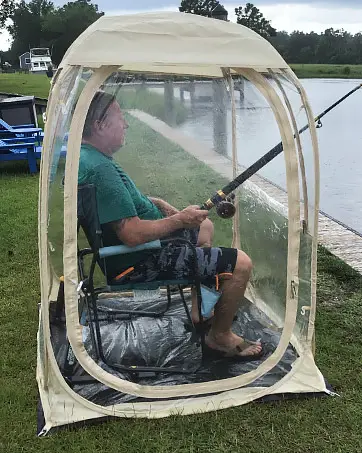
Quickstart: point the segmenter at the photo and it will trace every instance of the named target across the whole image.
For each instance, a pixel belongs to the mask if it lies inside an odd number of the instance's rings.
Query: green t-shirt
[[[78,178],[78,184],[94,184],[96,187],[98,214],[103,232],[103,240],[104,246],[123,244],[117,237],[115,232],[108,224],[114,221],[137,216],[143,220],[155,220],[162,219],[164,216],[154,203],[141,193],[131,179],[114,159],[102,153],[92,146],[83,144],[81,148]],[[133,255],[120,256],[107,259],[107,274],[113,276],[117,275],[121,271],[126,268],[145,258],[148,252],[140,252]]]

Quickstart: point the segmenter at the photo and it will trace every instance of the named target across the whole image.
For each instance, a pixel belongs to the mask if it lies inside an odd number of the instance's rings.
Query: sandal
[[[205,358],[214,359],[226,359],[237,362],[253,361],[258,360],[264,355],[263,346],[259,353],[255,354],[245,355],[243,356],[239,354],[244,351],[248,348],[253,345],[261,345],[260,343],[256,343],[245,339],[242,343],[232,348],[227,351],[220,350],[218,349],[212,348],[206,344],[204,346],[204,350]]]

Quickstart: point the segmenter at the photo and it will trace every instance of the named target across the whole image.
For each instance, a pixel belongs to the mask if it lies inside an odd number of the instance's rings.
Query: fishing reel
[[[231,218],[235,215],[236,211],[235,202],[235,195],[236,194],[232,193],[224,200],[223,200],[216,205],[216,211],[218,216],[224,219],[227,219]]]

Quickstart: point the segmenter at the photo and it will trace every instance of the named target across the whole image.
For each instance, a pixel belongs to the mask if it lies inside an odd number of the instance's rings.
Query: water
[[[323,127],[317,131],[320,151],[321,210],[362,233],[362,130],[361,126],[362,112],[362,88],[346,100],[323,119]],[[249,166],[268,151],[280,141],[280,135],[272,113],[264,101],[257,94],[251,86],[246,86],[246,103],[243,107],[238,101],[237,110],[238,160],[242,165]],[[361,80],[305,79],[301,81],[305,88],[315,116],[319,114],[357,85]],[[184,133],[192,136],[213,147],[213,114],[211,106],[204,105],[197,106],[186,122],[180,128]],[[282,154],[261,170],[260,174],[285,188],[285,166]],[[305,156],[309,185],[313,186],[311,175],[312,155],[307,132],[303,137],[305,148]],[[298,112],[300,102],[296,93],[287,91],[292,100],[294,111]],[[306,123],[304,112],[297,114],[299,128]]]

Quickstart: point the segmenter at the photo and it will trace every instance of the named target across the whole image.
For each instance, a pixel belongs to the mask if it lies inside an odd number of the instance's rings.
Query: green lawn
[[[291,64],[291,67],[299,78],[341,78],[362,79],[362,65],[339,65],[317,64]]]
[[[76,432],[65,431],[53,437],[40,440],[35,437],[36,423],[37,386],[35,381],[37,316],[37,304],[39,300],[39,286],[37,244],[37,211],[38,177],[26,175],[26,166],[19,163],[1,171],[0,182],[1,205],[0,210],[1,257],[0,266],[0,321],[1,367],[0,450],[8,453],[29,452],[119,452],[221,452],[240,451],[260,453],[311,452],[334,452],[359,453],[362,449],[362,438],[360,434],[362,407],[360,361],[362,354],[362,336],[360,325],[362,306],[362,278],[323,249],[319,254],[319,280],[318,291],[319,311],[317,321],[317,363],[341,397],[317,400],[291,401],[261,405],[254,404],[214,413],[155,421],[145,420],[120,420],[96,427],[89,427]]]
[[[28,95],[32,95],[43,98],[48,98],[48,95],[50,87],[50,80],[45,74],[39,75],[18,73],[12,74],[8,74],[4,73],[0,75],[0,92],[20,94]]]
[[[362,417],[362,377],[360,372],[362,352],[362,331],[360,325],[362,314],[362,277],[322,248],[319,253],[318,294],[318,314],[316,326],[317,352],[317,364],[341,397],[316,400],[290,401],[266,404],[253,404],[209,414],[159,420],[120,420],[95,427],[84,428],[74,432],[64,431],[55,436],[39,440],[35,437],[36,425],[37,386],[35,379],[36,355],[36,335],[38,323],[37,305],[40,300],[37,246],[37,224],[38,176],[28,176],[26,163],[4,164],[0,169],[0,259],[0,342],[2,349],[0,356],[0,452],[18,453],[22,452],[121,453],[145,452],[176,453],[196,452],[301,453],[311,452],[326,453],[360,453],[362,449],[361,423]],[[177,175],[178,179],[170,178],[168,192],[173,202],[180,207],[187,201],[200,201],[215,188],[215,181],[209,180],[195,168],[190,168],[190,179],[184,181],[183,190],[177,189],[183,176]],[[160,181],[155,180],[153,195],[162,195]],[[149,173],[143,173],[145,185],[155,170],[149,167]],[[129,150],[135,145],[131,136],[128,141]],[[132,173],[132,161],[129,155],[128,169]],[[165,168],[172,160],[169,155],[164,162]],[[147,144],[152,143],[152,136],[147,136]],[[218,223],[219,234],[224,224]]]

